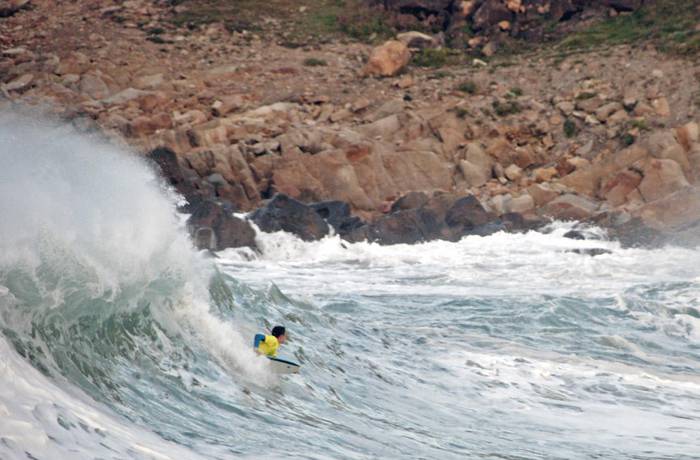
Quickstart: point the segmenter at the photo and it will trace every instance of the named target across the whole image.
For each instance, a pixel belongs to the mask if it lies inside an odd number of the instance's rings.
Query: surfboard
[[[281,358],[271,357],[267,357],[270,361],[271,366],[273,373],[284,374],[295,374],[299,373],[300,369],[300,365],[291,361],[286,360]]]

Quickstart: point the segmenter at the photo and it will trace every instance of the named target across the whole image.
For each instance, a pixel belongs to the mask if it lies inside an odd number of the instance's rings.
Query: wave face
[[[599,240],[575,241],[562,237],[570,226],[558,224],[541,232],[469,237],[456,243],[434,242],[413,246],[350,245],[334,237],[306,244],[285,233],[257,234],[262,253],[229,249],[213,260],[193,250],[174,207],[178,198],[165,189],[149,166],[134,156],[60,126],[6,116],[0,120],[0,264],[0,458],[75,459],[89,458],[214,459],[283,455],[293,458],[697,459],[700,416],[700,251],[675,248],[659,250],[623,249],[593,228],[588,231]],[[285,323],[292,337],[281,353],[303,364],[301,375],[277,378],[249,348],[253,333],[277,323]],[[593,257],[570,251],[602,247],[611,253]]]

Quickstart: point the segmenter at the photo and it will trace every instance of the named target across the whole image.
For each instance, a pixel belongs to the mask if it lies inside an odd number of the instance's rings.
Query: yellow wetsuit
[[[279,343],[278,339],[274,336],[270,335],[266,335],[264,339],[260,343],[258,347],[258,351],[263,354],[267,356],[274,357],[276,356],[278,347],[279,347]]]

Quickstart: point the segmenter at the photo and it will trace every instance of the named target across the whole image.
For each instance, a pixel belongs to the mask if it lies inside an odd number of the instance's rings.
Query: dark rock
[[[571,230],[566,233],[563,236],[566,238],[577,240],[585,240],[586,238],[584,234],[576,230]]]
[[[163,147],[155,149],[148,153],[147,158],[154,162],[157,166],[162,176],[170,186],[174,187],[176,191],[185,197],[188,203],[181,210],[185,212],[191,213],[197,204],[208,198],[212,198],[215,194],[215,187],[205,180],[201,180],[194,170],[184,167],[179,162],[177,156],[171,149]]]
[[[349,204],[342,201],[336,200],[334,201],[327,201],[310,204],[310,207],[330,225],[332,226],[337,234],[343,236],[360,227],[364,224],[360,218],[351,215],[351,210]]]
[[[367,230],[367,239],[371,241],[386,245],[395,244],[412,244],[429,240],[424,234],[424,227],[430,227],[430,222],[426,225],[422,222],[418,210],[405,210],[382,217],[371,224]]]
[[[548,15],[550,20],[559,21],[566,19],[583,8],[583,1],[579,0],[555,0],[551,2]]]
[[[613,8],[618,11],[633,11],[641,7],[645,0],[604,0],[603,3],[607,6]]]
[[[248,221],[233,216],[234,208],[232,204],[208,200],[202,200],[197,203],[187,224],[192,235],[196,247],[200,249],[221,250],[226,248],[245,247],[256,248],[255,237],[255,232]]]
[[[612,254],[611,250],[600,248],[589,248],[587,249],[575,249],[566,252],[569,252],[583,255],[587,255],[593,257],[606,254]]]
[[[30,0],[2,0],[0,3],[0,18],[9,17],[24,9],[30,9]]]
[[[608,229],[610,237],[619,241],[623,247],[657,247],[663,244],[665,238],[663,234],[657,230],[650,228],[639,218],[632,218],[622,223],[615,223]]]
[[[512,21],[513,17],[513,12],[509,10],[503,1],[485,0],[479,8],[475,12],[472,19],[473,23],[473,27],[477,30],[488,29],[502,21]]]
[[[402,196],[392,204],[390,212],[392,213],[397,212],[403,210],[414,209],[418,208],[422,206],[429,200],[429,196],[424,192],[417,192],[413,191],[415,192],[410,192]]]
[[[448,226],[458,229],[463,234],[467,234],[471,230],[475,228],[486,224],[494,220],[495,216],[485,210],[477,198],[471,195],[459,199],[450,207],[445,216],[445,221]]]
[[[329,234],[329,227],[321,216],[312,208],[284,194],[278,194],[263,207],[258,209],[251,215],[251,219],[259,226],[262,231],[268,232],[283,231],[295,234],[306,242],[320,239]]]

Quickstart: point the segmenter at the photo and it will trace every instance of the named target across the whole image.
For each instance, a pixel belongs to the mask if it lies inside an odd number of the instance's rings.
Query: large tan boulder
[[[577,193],[591,197],[595,197],[600,185],[602,171],[598,168],[589,167],[579,170],[577,170],[561,179],[560,182]]]
[[[646,225],[658,230],[677,230],[693,223],[700,221],[700,189],[693,187],[685,187],[661,199],[648,204],[639,210],[638,214],[642,219]]]
[[[616,207],[625,204],[628,200],[628,196],[637,189],[642,180],[642,176],[639,172],[632,170],[624,170],[605,182],[601,190],[601,196],[611,205]]]
[[[541,206],[546,204],[553,200],[561,194],[557,191],[552,189],[546,184],[533,184],[527,188],[528,194],[532,197],[536,206]]]
[[[506,212],[517,213],[521,214],[532,210],[535,206],[535,202],[533,198],[529,193],[526,192],[521,195],[510,200],[505,207]]]
[[[465,159],[460,161],[458,165],[459,170],[464,178],[468,187],[480,187],[492,178],[493,164],[493,159],[487,154],[483,150],[477,143],[470,143],[467,147],[464,153]]]
[[[650,202],[663,198],[689,185],[680,165],[675,161],[668,159],[651,159],[643,163],[643,173],[644,177],[639,186],[639,189],[645,201]]]
[[[82,76],[79,86],[81,93],[85,94],[94,99],[102,99],[107,97],[111,94],[109,88],[107,85],[99,75],[89,73]]]
[[[688,158],[691,170],[689,178],[693,183],[697,183],[700,179],[700,144],[695,144],[691,149],[688,154]]]
[[[565,194],[549,202],[543,209],[543,214],[554,219],[567,220],[586,220],[592,217],[599,207],[597,203],[584,197],[573,194]]]
[[[683,147],[687,151],[691,150],[692,146],[700,141],[700,125],[695,122],[690,122],[675,129],[675,136],[678,141]]]
[[[350,145],[345,148],[322,152],[315,155],[298,154],[278,158],[273,164],[272,181],[277,190],[299,199],[310,201],[337,199],[350,203],[353,209],[374,212],[387,200],[392,200],[404,193],[415,190],[449,190],[453,184],[453,167],[434,152],[409,150],[397,151],[389,145],[376,143],[371,145]]]
[[[396,75],[399,72],[410,62],[411,54],[406,44],[396,40],[391,40],[386,42],[382,45],[373,49],[367,64],[364,69],[364,74],[370,76],[388,77]]]

